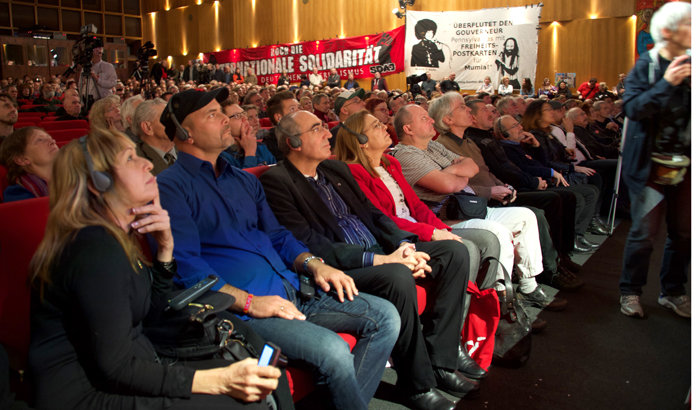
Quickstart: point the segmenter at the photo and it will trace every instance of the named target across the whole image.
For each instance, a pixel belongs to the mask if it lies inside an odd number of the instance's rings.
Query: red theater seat
[[[44,235],[45,227],[49,212],[49,197],[45,197],[0,204],[0,258],[2,265],[0,272],[0,342],[6,347],[10,360],[10,368],[16,371],[25,370],[30,337],[30,292],[27,282],[29,273],[28,266],[33,255]]]
[[[2,165],[0,165],[0,204],[3,200],[3,195],[4,191],[9,185],[9,181],[7,178],[7,174],[8,172],[6,168]]]
[[[36,126],[38,122],[32,121],[22,120],[24,121],[19,121],[17,122],[13,125],[14,129],[25,128],[23,127],[32,126]]]
[[[77,129],[69,129],[49,130],[46,131],[57,141],[69,141],[80,137],[88,133],[88,129],[84,128]]]
[[[335,127],[339,124],[339,121],[331,121],[327,123],[329,124],[328,125],[329,129],[331,129]]]
[[[266,117],[264,118],[260,118],[259,121],[261,127],[273,127],[273,125],[270,120],[270,119]]]
[[[89,127],[87,120],[70,120],[62,121],[48,120],[50,121],[44,120],[40,122],[39,121],[38,126],[43,128],[48,131],[50,130],[71,129],[88,129]]]

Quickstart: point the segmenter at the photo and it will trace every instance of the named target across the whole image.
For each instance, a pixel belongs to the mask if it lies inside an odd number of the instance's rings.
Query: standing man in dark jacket
[[[690,318],[691,303],[685,289],[690,260],[691,177],[688,171],[690,160],[690,82],[691,68],[690,59],[686,52],[691,46],[691,8],[689,2],[666,3],[652,17],[651,30],[656,46],[638,59],[626,82],[624,111],[629,119],[622,156],[622,174],[630,194],[632,225],[629,232],[624,254],[622,275],[620,280],[621,312],[626,315],[643,317],[644,313],[639,298],[645,285],[653,244],[665,219],[668,231],[660,277],[662,290],[657,303],[672,309],[679,316]]]

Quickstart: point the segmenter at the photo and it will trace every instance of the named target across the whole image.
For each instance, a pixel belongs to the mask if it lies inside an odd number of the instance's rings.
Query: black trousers
[[[432,366],[454,370],[457,366],[457,357],[461,326],[460,322],[465,301],[466,286],[469,270],[469,258],[464,245],[456,241],[437,241],[416,243],[416,249],[430,255],[429,265],[433,270],[423,279],[414,280],[411,270],[400,264],[389,264],[349,270],[345,273],[354,278],[358,290],[390,300],[396,307],[401,319],[401,330],[392,354],[398,377],[398,386],[406,392],[421,392],[437,385],[432,372]],[[427,305],[423,315],[419,317],[415,284],[425,286],[427,293]],[[474,281],[478,272],[473,272]]]
[[[589,183],[596,185],[600,192],[597,208],[598,215],[604,214],[608,214],[613,195],[617,168],[617,159],[602,159],[598,160],[582,161],[579,165],[585,166],[596,170],[598,178],[589,179]]]
[[[544,215],[548,223],[551,242],[558,253],[562,255],[566,255],[573,250],[575,234],[574,218],[566,218],[565,209],[574,209],[575,205],[575,198],[572,196],[568,197],[564,197],[556,192],[550,191],[534,191],[532,192],[518,192],[516,200],[511,204],[514,206],[524,206],[538,208],[544,211]],[[541,228],[540,218],[538,215],[538,228]],[[543,234],[540,233],[540,240],[542,245]]]
[[[549,190],[559,193],[560,195],[567,196],[566,200],[568,205],[565,208],[565,213],[564,218],[574,219],[574,227],[576,235],[584,235],[593,217],[596,216],[596,205],[599,195],[599,191],[594,185],[586,184],[579,185],[571,185],[567,187],[560,186],[560,187],[549,188]],[[574,206],[571,207],[572,200],[571,199],[572,195]]]

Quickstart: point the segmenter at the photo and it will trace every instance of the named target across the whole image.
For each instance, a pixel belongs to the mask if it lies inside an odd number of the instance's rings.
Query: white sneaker
[[[632,317],[637,317],[644,318],[644,313],[642,307],[640,303],[640,295],[622,295],[620,298],[620,302],[621,306],[620,311],[625,315]]]
[[[691,301],[689,295],[672,296],[668,296],[660,295],[658,299],[658,303],[663,306],[671,309],[678,315],[685,318],[691,318]]]

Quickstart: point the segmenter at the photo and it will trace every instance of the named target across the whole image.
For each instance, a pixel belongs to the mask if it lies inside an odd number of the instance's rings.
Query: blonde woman
[[[86,137],[73,141],[62,149],[56,160],[50,191],[51,209],[45,235],[31,263],[33,290],[32,329],[29,362],[34,376],[36,407],[44,409],[59,408],[173,408],[268,408],[260,401],[277,387],[280,371],[272,367],[259,367],[253,358],[234,363],[219,361],[169,363],[158,357],[151,343],[142,332],[142,322],[150,310],[152,290],[169,285],[176,268],[173,258],[173,241],[168,214],[160,206],[156,178],[150,174],[151,163],[136,155],[133,143],[123,133],[94,130]],[[152,266],[143,257],[136,236],[150,234],[158,245]]]

